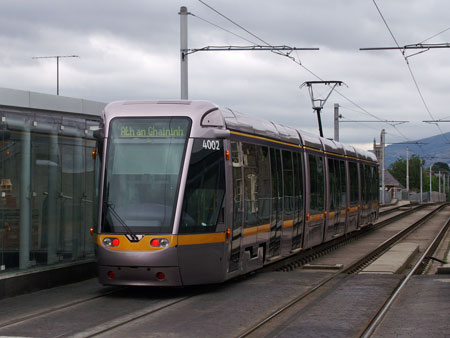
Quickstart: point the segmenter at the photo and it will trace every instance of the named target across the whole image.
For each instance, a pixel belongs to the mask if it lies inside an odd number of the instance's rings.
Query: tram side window
[[[195,139],[193,146],[186,184],[179,233],[215,232],[215,230],[221,213],[225,190],[225,175],[223,145],[223,141],[219,141],[218,146],[214,149],[204,146],[206,140],[202,139]]]
[[[262,146],[256,146],[257,150],[258,182],[257,180],[258,192],[258,225],[267,224],[270,222],[270,205],[271,193],[270,170],[270,163],[269,152],[268,147]]]
[[[333,159],[328,158],[328,169],[329,177],[330,205],[330,210],[336,210],[337,206],[337,193],[339,192],[339,188],[338,186],[339,182],[336,167],[336,161]]]
[[[350,203],[358,203],[359,199],[359,189],[358,172],[357,163],[355,162],[349,162],[349,169],[350,189]]]
[[[345,207],[347,203],[346,200],[347,185],[346,184],[347,180],[346,179],[346,175],[345,162],[341,160],[339,160],[339,167],[340,187],[340,199],[339,197],[340,207]]]
[[[289,151],[283,150],[282,153],[283,166],[284,188],[284,208],[286,219],[291,219],[294,208],[295,199],[294,198],[294,181],[292,163],[292,153]]]
[[[295,198],[296,200],[295,205],[295,209],[298,214],[298,217],[301,218],[303,214],[303,176],[302,153],[293,153],[294,163],[293,162],[294,174]]]
[[[240,143],[233,141],[231,143],[232,160],[233,172],[233,197],[234,201],[233,218],[233,230],[241,227],[243,219],[242,194],[242,158],[240,148]]]
[[[257,156],[256,147],[254,144],[250,144],[242,143],[242,149],[244,165],[244,196],[245,206],[244,204],[245,220],[244,227],[249,227],[253,226],[258,225],[258,179]]]
[[[370,200],[373,202],[378,200],[378,181],[377,168],[373,166],[370,166],[370,183],[371,189]]]
[[[292,247],[294,249],[301,247],[302,232],[303,212],[304,207],[303,204],[303,178],[302,153],[294,152],[293,155],[294,182],[295,207],[294,212],[293,240]]]
[[[324,173],[323,158],[322,156],[309,154],[308,158],[309,160],[310,186],[310,206],[311,212],[322,212],[324,209]]]
[[[373,177],[372,166],[368,165],[366,165],[366,175],[367,193],[367,197],[366,202],[368,203],[372,201],[373,193]]]
[[[380,180],[378,167],[374,167],[374,183],[373,181],[374,187],[374,201],[378,201],[380,199],[379,194],[379,192]]]
[[[367,201],[367,192],[368,188],[367,185],[366,166],[362,164],[360,164],[361,185],[361,198],[363,203],[366,203]]]

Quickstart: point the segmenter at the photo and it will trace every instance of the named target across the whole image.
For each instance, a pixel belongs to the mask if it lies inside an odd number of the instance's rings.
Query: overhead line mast
[[[320,114],[326,102],[335,88],[337,86],[341,86],[342,84],[347,85],[341,81],[308,81],[301,84],[300,88],[307,86],[310,96],[313,110],[316,112],[317,116],[319,131],[320,136],[323,137],[323,132]],[[332,87],[327,96],[323,99],[315,97],[314,98],[313,85],[320,85],[318,84],[325,85]]]
[[[387,47],[376,47],[360,48],[360,50],[394,50],[415,49],[425,49],[427,50],[437,48],[450,48],[450,43],[429,44],[425,44],[419,43],[418,44],[414,44],[406,45],[402,47],[401,46]]]
[[[319,48],[300,48],[281,45],[283,46],[274,46],[270,45],[264,46],[259,45],[249,46],[207,46],[202,48],[192,49],[188,49],[187,29],[187,16],[190,14],[185,6],[181,6],[179,14],[180,16],[180,49],[181,71],[180,77],[181,87],[181,100],[188,100],[188,55],[196,52],[207,51],[271,51],[275,52],[280,51],[288,51],[288,53],[281,55],[289,55],[290,52],[300,50],[319,50]]]
[[[58,55],[56,56],[42,56],[32,57],[32,59],[43,59],[52,58],[56,59],[57,63],[57,95],[59,95],[59,59],[62,58],[77,58],[80,56],[76,55]]]

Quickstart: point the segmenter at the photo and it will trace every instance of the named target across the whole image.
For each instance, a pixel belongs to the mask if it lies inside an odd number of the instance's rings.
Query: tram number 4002
[[[220,150],[220,142],[217,140],[203,140],[203,144],[202,145],[204,149],[211,150]]]

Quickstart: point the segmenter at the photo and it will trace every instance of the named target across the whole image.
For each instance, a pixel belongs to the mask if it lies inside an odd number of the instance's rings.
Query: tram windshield
[[[102,214],[102,231],[113,233],[152,233],[171,232],[181,171],[190,124],[190,120],[186,118],[169,118],[116,118],[111,121],[109,133],[105,175]]]

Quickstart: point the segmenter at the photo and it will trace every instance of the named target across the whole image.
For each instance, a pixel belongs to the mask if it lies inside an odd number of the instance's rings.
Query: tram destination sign
[[[150,124],[146,125],[142,124],[134,124],[136,125],[128,124],[124,124],[119,126],[118,130],[121,138],[133,138],[140,137],[144,138],[173,137],[179,137],[184,138],[186,135],[186,126],[172,126],[168,127],[163,124]]]

